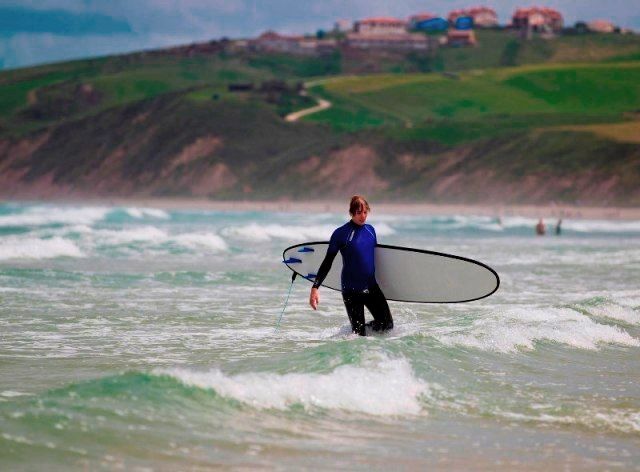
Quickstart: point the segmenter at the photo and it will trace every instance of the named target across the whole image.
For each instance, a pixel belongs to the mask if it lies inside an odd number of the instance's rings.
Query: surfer
[[[562,222],[562,218],[559,218],[556,225],[555,230],[555,234],[557,235],[561,235],[562,230],[561,228]]]
[[[342,253],[343,265],[341,277],[341,286],[343,299],[353,332],[365,337],[365,327],[369,326],[375,331],[385,331],[393,328],[393,321],[387,301],[375,278],[374,250],[377,243],[376,230],[370,225],[365,223],[371,208],[365,198],[359,195],[354,195],[351,199],[349,210],[351,220],[334,231],[331,237],[326,256],[321,264],[311,290],[309,302],[312,308],[316,310],[319,303],[319,288],[327,275],[338,252]],[[364,306],[371,312],[374,320],[365,324]]]

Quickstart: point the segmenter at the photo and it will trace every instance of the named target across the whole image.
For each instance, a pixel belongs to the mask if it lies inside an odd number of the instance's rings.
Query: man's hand
[[[312,287],[311,289],[309,301],[310,306],[315,310],[316,310],[319,303],[319,292],[318,288]]]

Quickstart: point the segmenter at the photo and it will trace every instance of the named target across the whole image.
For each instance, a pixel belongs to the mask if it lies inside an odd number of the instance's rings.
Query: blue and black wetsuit
[[[393,322],[387,301],[376,281],[374,252],[377,241],[375,230],[371,225],[365,224],[361,226],[350,221],[334,231],[331,237],[327,253],[319,269],[313,286],[318,288],[325,279],[338,252],[342,253],[343,265],[341,277],[341,284],[343,299],[353,332],[365,336],[365,328],[364,307],[366,306],[375,320],[369,324],[375,331],[381,331],[393,328]]]

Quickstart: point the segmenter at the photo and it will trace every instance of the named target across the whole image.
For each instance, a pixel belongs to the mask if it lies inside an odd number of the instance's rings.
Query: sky
[[[255,37],[265,30],[272,29],[282,33],[314,33],[319,29],[330,29],[337,19],[356,20],[371,16],[390,16],[405,18],[415,13],[428,12],[443,16],[453,9],[482,4],[495,8],[501,24],[507,23],[516,8],[535,4],[557,8],[564,16],[566,24],[570,25],[579,20],[608,19],[620,26],[640,31],[640,0],[535,0],[495,0],[483,2],[474,0],[203,0],[0,0],[0,68],[8,69],[78,58],[93,57],[184,44],[222,38],[244,38]]]

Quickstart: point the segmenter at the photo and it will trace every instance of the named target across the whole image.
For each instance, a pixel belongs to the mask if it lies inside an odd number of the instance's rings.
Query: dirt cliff
[[[259,104],[244,105],[220,103],[213,106],[191,102],[178,94],[107,110],[97,115],[59,124],[22,138],[0,140],[0,196],[5,198],[186,196],[222,199],[324,199],[338,198],[358,192],[391,201],[514,203],[564,203],[640,205],[640,145],[611,142],[591,134],[568,131],[524,133],[451,147],[427,141],[401,142],[372,132],[346,135],[337,134],[322,126],[302,123],[285,123],[270,109]]]

